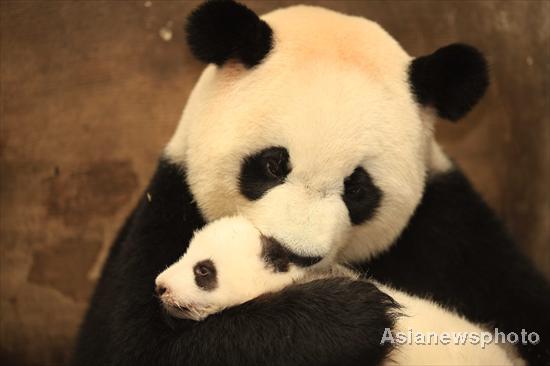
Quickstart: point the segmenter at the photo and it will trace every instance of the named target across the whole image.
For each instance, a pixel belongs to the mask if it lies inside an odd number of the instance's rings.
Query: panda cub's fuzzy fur
[[[175,317],[199,321],[226,308],[239,305],[269,292],[276,292],[291,284],[308,282],[334,277],[343,277],[358,281],[367,281],[345,266],[323,262],[313,266],[307,266],[295,260],[284,247],[274,239],[264,236],[246,218],[235,216],[217,220],[196,232],[185,254],[156,278],[156,291],[168,313]],[[407,342],[397,347],[386,361],[386,364],[461,365],[520,365],[525,364],[510,351],[493,344],[486,345],[483,349],[479,344],[439,344],[419,345]],[[450,332],[483,332],[482,328],[447,310],[427,300],[412,296],[373,281],[379,289],[393,298],[400,306],[393,332],[420,332],[424,334]]]

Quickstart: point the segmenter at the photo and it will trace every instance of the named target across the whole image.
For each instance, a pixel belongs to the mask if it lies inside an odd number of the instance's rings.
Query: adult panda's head
[[[434,116],[456,121],[468,112],[484,93],[488,83],[487,66],[481,54],[472,47],[456,44],[444,47],[427,56],[412,58],[379,25],[363,18],[345,15],[318,7],[296,6],[274,11],[260,18],[245,6],[231,1],[212,1],[204,4],[192,13],[187,24],[188,44],[197,58],[211,64],[204,71],[192,93],[175,134],[166,149],[166,156],[185,167],[190,188],[203,215],[208,221],[237,213],[245,215],[266,235],[272,236],[300,256],[323,257],[340,249],[345,258],[365,258],[388,248],[407,224],[421,198],[427,176],[450,168],[450,163],[433,138]]]

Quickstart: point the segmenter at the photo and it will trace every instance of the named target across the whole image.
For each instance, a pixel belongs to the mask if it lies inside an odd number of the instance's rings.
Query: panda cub
[[[159,274],[155,281],[156,291],[166,311],[174,317],[199,321],[226,308],[241,304],[266,293],[279,291],[285,287],[297,282],[301,283],[329,277],[347,277],[353,280],[366,281],[353,271],[341,265],[330,265],[324,260],[313,266],[302,257],[294,255],[274,239],[264,236],[245,218],[237,216],[223,218],[213,222],[196,232],[185,254],[175,263]],[[408,341],[397,346],[385,364],[462,365],[523,365],[523,361],[512,352],[492,343],[483,348],[478,344],[466,343],[458,345],[451,343],[416,344]],[[400,304],[402,315],[398,315],[392,334],[409,332],[428,334],[432,333],[467,332],[480,334],[484,329],[429,301],[409,295],[378,283],[373,283]]]

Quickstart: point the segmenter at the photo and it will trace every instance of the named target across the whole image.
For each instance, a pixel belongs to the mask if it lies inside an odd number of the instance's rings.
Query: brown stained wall
[[[133,2],[2,1],[1,6],[1,54],[0,191],[0,291],[0,363],[5,364],[65,364],[75,335],[105,256],[116,230],[148,182],[160,151],[174,129],[183,105],[203,66],[192,58],[183,43],[182,22],[198,1]],[[459,126],[441,123],[437,132],[447,151],[461,164],[487,200],[509,226],[513,235],[541,269],[550,277],[550,16],[550,1],[477,1],[400,2],[322,1],[322,5],[345,12],[366,16],[382,24],[413,55],[428,53],[438,47],[459,40],[479,46],[490,59],[493,83],[482,103]],[[247,2],[255,11],[264,12],[295,1]]]

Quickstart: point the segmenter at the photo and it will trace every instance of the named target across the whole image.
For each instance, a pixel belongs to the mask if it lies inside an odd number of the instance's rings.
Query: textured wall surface
[[[181,24],[198,1],[134,2],[2,1],[1,8],[0,237],[1,245],[0,360],[1,364],[57,365],[67,363],[75,334],[115,232],[146,185],[161,150],[174,129],[183,106],[202,66],[191,57],[185,46]],[[550,276],[550,17],[550,1],[400,2],[325,1],[317,3],[340,11],[366,16],[380,23],[413,55],[424,54],[458,40],[476,45],[488,55],[492,71],[492,84],[483,102],[459,125],[440,123],[437,132],[447,151],[459,162],[491,205],[496,209],[526,253]],[[248,2],[255,11],[264,12],[295,1]]]

